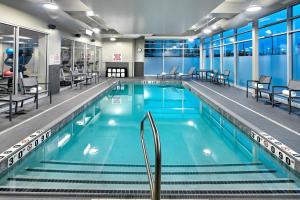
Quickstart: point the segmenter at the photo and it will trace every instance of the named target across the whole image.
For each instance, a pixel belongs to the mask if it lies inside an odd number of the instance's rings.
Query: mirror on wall
[[[14,76],[15,54],[15,29],[13,26],[2,24],[0,24],[0,52],[1,50],[0,59],[1,66],[0,69],[0,90],[11,91],[13,91]]]

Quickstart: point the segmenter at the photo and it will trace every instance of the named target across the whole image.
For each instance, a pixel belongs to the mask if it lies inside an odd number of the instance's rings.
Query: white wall
[[[117,39],[117,41],[113,42],[112,42],[108,40],[104,40],[102,44],[102,67],[101,71],[104,71],[106,67],[105,64],[107,62],[114,62],[113,59],[113,54],[116,53],[121,53],[122,55],[122,62],[128,62],[129,64],[129,70],[128,74],[131,78],[133,76],[134,56],[134,54],[135,40],[131,39]]]

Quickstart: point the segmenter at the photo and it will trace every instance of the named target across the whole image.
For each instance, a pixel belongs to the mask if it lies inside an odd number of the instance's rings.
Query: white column
[[[258,30],[258,22],[256,21],[255,20],[253,24],[252,35],[253,35],[252,42],[252,79],[254,80],[258,80],[259,76],[259,47]]]
[[[18,90],[19,76],[19,66],[18,68],[19,64],[19,27],[16,27],[15,30],[15,42],[14,40],[15,45],[14,52],[15,50],[14,57],[14,64],[13,69],[14,75],[13,84],[12,82],[13,86],[13,92],[14,94],[18,94]]]

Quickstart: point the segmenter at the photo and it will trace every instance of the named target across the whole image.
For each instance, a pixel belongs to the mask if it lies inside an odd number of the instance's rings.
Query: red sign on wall
[[[121,62],[122,60],[122,54],[120,53],[113,53],[113,61],[117,62]]]

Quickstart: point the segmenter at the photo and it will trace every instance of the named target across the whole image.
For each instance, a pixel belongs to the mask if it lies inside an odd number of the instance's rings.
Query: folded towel
[[[264,87],[264,85],[262,84],[255,83],[252,85],[256,88],[257,88],[257,84],[259,89],[265,88]]]
[[[289,90],[283,90],[282,93],[283,95],[288,96],[289,96]],[[291,93],[291,97],[293,97],[297,96],[297,93],[293,91]]]
[[[30,93],[36,93],[36,87],[34,87],[30,89]],[[42,91],[43,90],[41,86],[38,86],[38,91]]]

